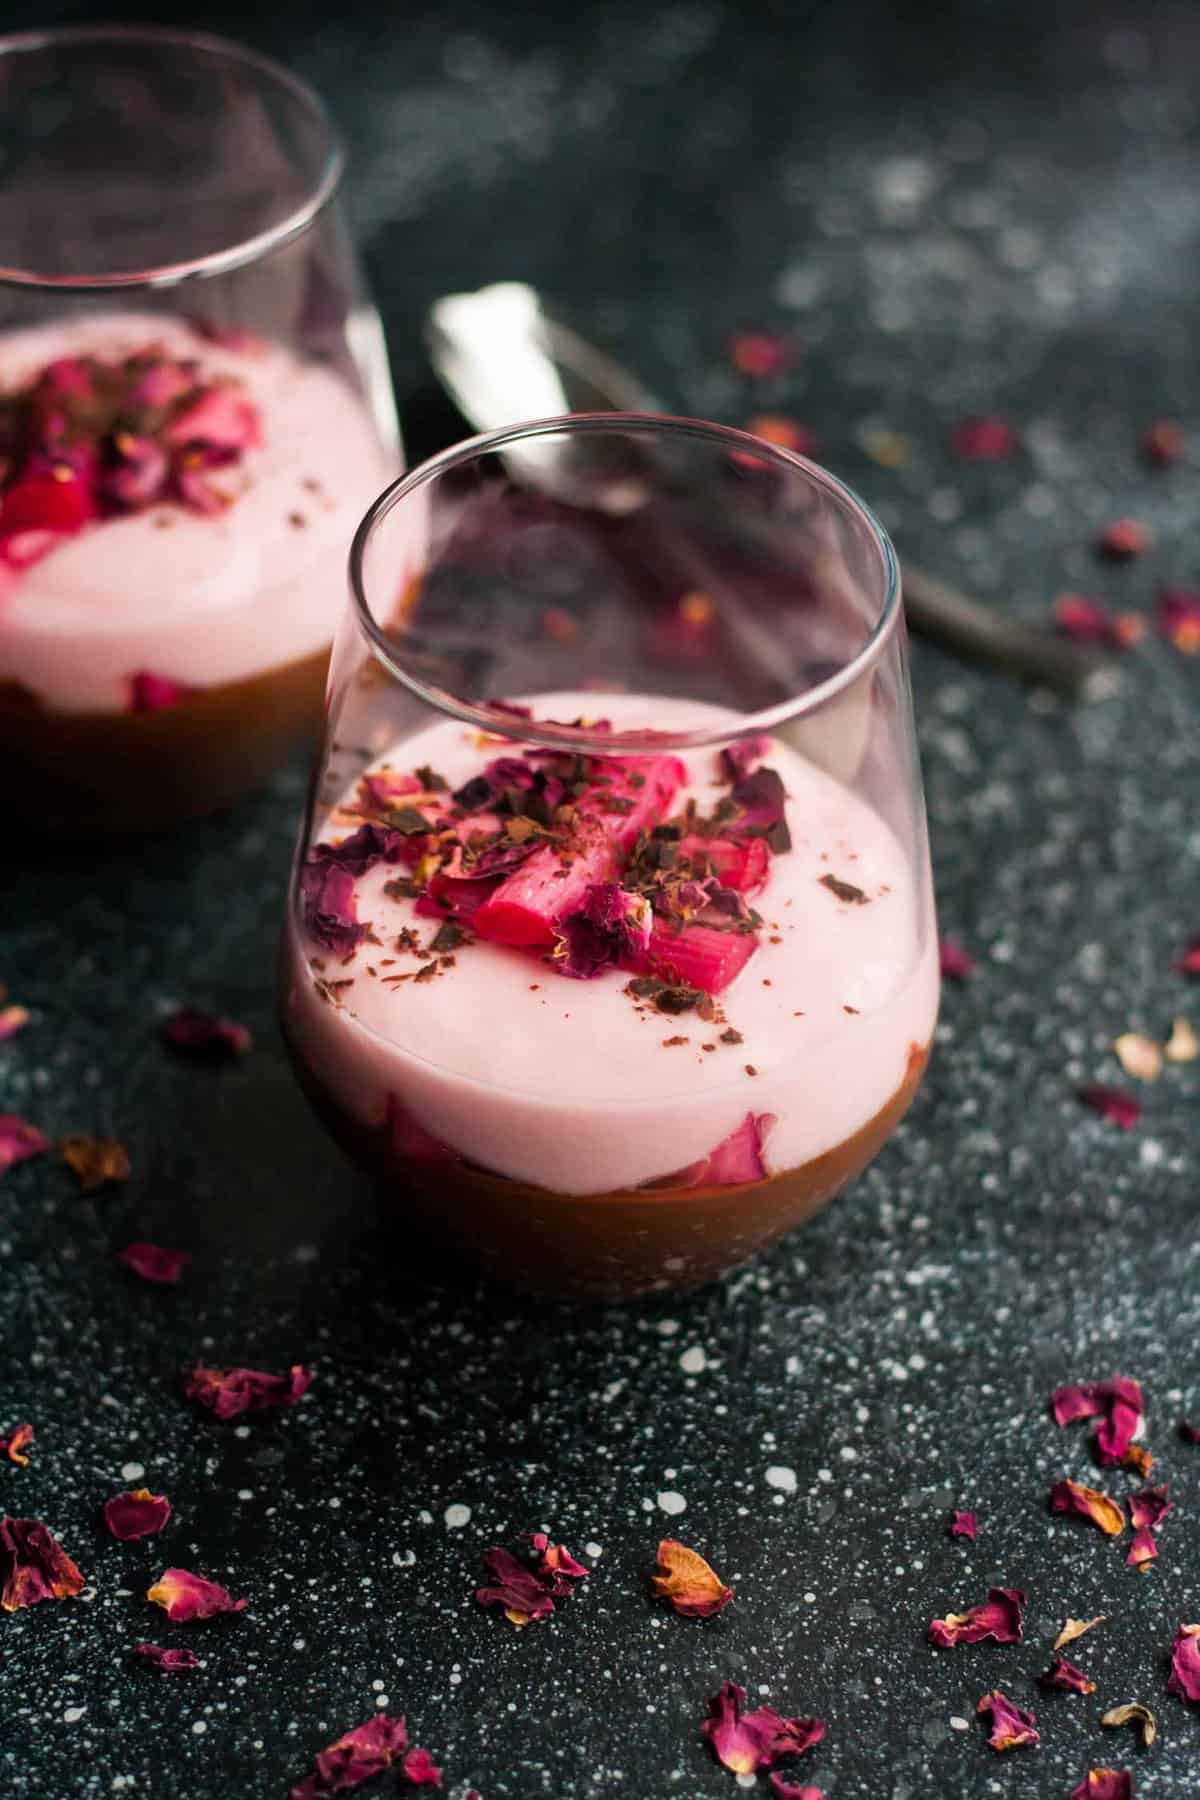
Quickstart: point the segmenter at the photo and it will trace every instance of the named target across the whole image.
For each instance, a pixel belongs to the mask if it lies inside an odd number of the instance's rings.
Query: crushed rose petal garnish
[[[82,1134],[76,1134],[63,1140],[60,1145],[60,1156],[77,1178],[81,1192],[91,1192],[111,1183],[118,1183],[127,1179],[130,1173],[130,1160],[127,1151],[119,1141]]]
[[[1164,1048],[1164,1055],[1168,1061],[1179,1064],[1192,1062],[1200,1058],[1200,1037],[1186,1017],[1178,1016],[1173,1020],[1171,1034]]]
[[[1027,1595],[1021,1590],[994,1587],[989,1590],[988,1599],[960,1615],[951,1614],[933,1621],[929,1628],[929,1641],[937,1648],[953,1647],[961,1643],[971,1644],[990,1639],[1003,1643],[1017,1642],[1023,1638],[1022,1614]]]
[[[1051,1666],[1038,1677],[1039,1684],[1046,1688],[1060,1689],[1077,1692],[1086,1695],[1096,1691],[1096,1683],[1074,1664],[1061,1657],[1056,1656]]]
[[[1144,1748],[1152,1745],[1157,1736],[1157,1723],[1155,1715],[1151,1709],[1142,1703],[1135,1702],[1119,1705],[1110,1709],[1102,1715],[1100,1722],[1103,1726],[1115,1728],[1132,1723],[1140,1733]]]
[[[1133,1800],[1134,1792],[1132,1774],[1128,1771],[1120,1771],[1106,1767],[1098,1767],[1088,1771],[1084,1778],[1071,1793],[1070,1800]]]
[[[1093,1440],[1100,1463],[1104,1466],[1116,1466],[1122,1462],[1142,1423],[1144,1400],[1141,1384],[1135,1379],[1118,1375],[1103,1381],[1066,1385],[1055,1390],[1050,1399],[1055,1422],[1061,1427],[1082,1419],[1100,1417],[1101,1421]]]
[[[1111,560],[1128,560],[1145,552],[1150,542],[1150,533],[1144,524],[1132,518],[1122,517],[1111,522],[1099,533],[1096,545],[1099,554]]]
[[[953,453],[964,460],[987,461],[1008,459],[1019,448],[1019,437],[1012,425],[1002,418],[992,415],[977,415],[963,420],[954,426],[950,435],[950,442]]]
[[[1147,1082],[1155,1082],[1162,1073],[1164,1053],[1157,1041],[1140,1032],[1129,1031],[1119,1035],[1114,1041],[1112,1047],[1125,1073],[1135,1079]]]
[[[48,1600],[60,1600],[78,1595],[84,1586],[84,1578],[77,1566],[45,1525],[38,1520],[5,1516],[0,1519],[0,1607],[9,1613]]]
[[[252,1047],[252,1036],[247,1027],[231,1019],[209,1013],[196,1008],[186,1007],[179,1009],[166,1020],[162,1034],[168,1046],[180,1055],[201,1060],[226,1061],[246,1054]]]
[[[960,982],[967,980],[975,971],[977,967],[976,959],[967,951],[961,940],[951,934],[939,939],[939,964],[942,977]]]
[[[115,1496],[106,1502],[103,1510],[106,1523],[112,1536],[122,1541],[131,1541],[158,1534],[169,1521],[172,1509],[167,1497],[154,1495],[147,1489],[143,1488]]]
[[[247,1605],[246,1599],[235,1600],[224,1586],[200,1575],[178,1568],[168,1568],[147,1592],[147,1600],[163,1608],[171,1622],[185,1623],[203,1620],[226,1613],[243,1611]]]
[[[1118,1502],[1099,1490],[1071,1480],[1060,1480],[1050,1491],[1050,1506],[1056,1512],[1074,1514],[1087,1518],[1107,1535],[1116,1536],[1123,1531],[1127,1522],[1125,1514]]]
[[[814,1747],[824,1737],[825,1725],[820,1719],[785,1718],[772,1708],[763,1707],[749,1713],[741,1711],[747,1690],[731,1681],[725,1681],[709,1702],[710,1716],[701,1724],[701,1730],[721,1764],[735,1774],[748,1775],[768,1768],[786,1756],[799,1755]]]
[[[952,1537],[960,1537],[973,1541],[977,1538],[978,1523],[976,1513],[972,1511],[956,1510],[950,1514],[947,1523],[948,1534]]]
[[[1080,641],[1101,644],[1118,651],[1130,648],[1146,635],[1146,623],[1140,614],[1129,612],[1113,613],[1098,600],[1073,592],[1063,592],[1056,597],[1053,610],[1056,626],[1064,634]]]
[[[1036,1728],[1034,1715],[1016,1706],[998,1690],[994,1690],[981,1697],[976,1709],[979,1714],[990,1716],[989,1741],[991,1748],[999,1752],[1006,1752],[1019,1747],[1038,1745],[1041,1736]]]
[[[41,1131],[27,1121],[15,1114],[0,1114],[0,1174],[19,1163],[43,1153],[49,1149],[50,1141]]]
[[[315,1757],[315,1773],[292,1789],[291,1800],[315,1800],[319,1797],[349,1791],[385,1772],[402,1758],[408,1746],[406,1719],[378,1713],[363,1724],[347,1732]]]
[[[1190,1702],[1200,1702],[1200,1624],[1180,1624],[1172,1648],[1171,1674],[1167,1683],[1168,1691]]]
[[[1068,1617],[1053,1643],[1052,1648],[1056,1651],[1089,1632],[1106,1620],[1107,1615],[1098,1615],[1089,1620],[1078,1620]]]
[[[1140,1117],[1141,1107],[1136,1097],[1124,1090],[1108,1084],[1094,1083],[1083,1086],[1077,1092],[1078,1100],[1110,1122],[1125,1130],[1132,1130]]]
[[[1181,458],[1186,448],[1186,438],[1183,428],[1176,420],[1163,419],[1153,422],[1143,433],[1140,446],[1144,458],[1154,466],[1168,466]]]
[[[15,1004],[0,1005],[0,1041],[12,1037],[29,1022],[30,1014],[25,1007]]]
[[[1200,591],[1165,585],[1159,592],[1156,611],[1156,623],[1161,634],[1180,652],[1190,655],[1200,654]]]
[[[292,1406],[308,1391],[313,1378],[311,1372],[299,1365],[293,1365],[287,1375],[276,1375],[247,1368],[217,1369],[198,1363],[187,1374],[185,1380],[185,1397],[212,1412],[219,1420],[229,1420],[248,1411]]]
[[[190,1670],[199,1667],[199,1660],[194,1651],[186,1648],[175,1649],[162,1647],[148,1643],[140,1643],[135,1648],[135,1654],[154,1667],[166,1672],[176,1672]]]
[[[734,1597],[733,1590],[725,1586],[705,1559],[692,1549],[674,1540],[661,1540],[656,1554],[661,1572],[652,1577],[652,1584],[659,1597],[668,1600],[677,1613],[685,1617],[708,1618],[722,1611]]]
[[[20,1423],[8,1435],[0,1436],[0,1454],[13,1464],[23,1467],[28,1466],[30,1459],[24,1452],[34,1439],[34,1431],[31,1423]]]
[[[128,1269],[145,1281],[160,1285],[173,1285],[178,1283],[183,1269],[191,1259],[187,1254],[148,1243],[136,1242],[127,1246],[120,1252],[119,1259]]]
[[[730,360],[739,373],[761,379],[781,374],[793,360],[793,349],[779,334],[764,330],[740,330],[732,336],[729,343]]]
[[[553,1546],[545,1533],[530,1533],[530,1541],[540,1559],[536,1568],[531,1569],[502,1547],[494,1547],[485,1552],[484,1561],[494,1583],[476,1590],[476,1599],[481,1606],[501,1605],[510,1623],[520,1627],[549,1616],[555,1612],[554,1599],[566,1597],[574,1591],[574,1584],[588,1574],[588,1570],[574,1559],[565,1546]]]
[[[1134,1530],[1132,1547],[1126,1559],[1128,1565],[1138,1568],[1140,1572],[1148,1572],[1148,1564],[1159,1555],[1155,1538],[1166,1518],[1174,1509],[1174,1503],[1169,1500],[1167,1484],[1160,1484],[1132,1496],[1129,1503],[1131,1519]]]

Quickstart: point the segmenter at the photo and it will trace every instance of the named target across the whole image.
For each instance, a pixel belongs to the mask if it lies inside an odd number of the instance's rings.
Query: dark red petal
[[[43,1153],[49,1148],[50,1141],[40,1130],[16,1114],[0,1114],[0,1174],[18,1163]]]
[[[1140,1117],[1141,1107],[1136,1097],[1127,1091],[1111,1085],[1096,1083],[1087,1085],[1078,1090],[1077,1097],[1081,1102],[1123,1130],[1132,1130]]]
[[[996,416],[975,416],[962,421],[952,429],[950,442],[954,454],[966,460],[1003,460],[1014,454],[1019,445],[1018,434],[1008,422]]]
[[[154,1284],[171,1285],[178,1283],[183,1269],[190,1260],[188,1254],[147,1243],[138,1242],[128,1245],[120,1253],[120,1259],[130,1270],[141,1278]]]
[[[11,1612],[48,1600],[59,1600],[78,1595],[84,1584],[84,1578],[78,1568],[46,1526],[38,1520],[6,1517],[0,1518],[0,1607]]]
[[[961,982],[969,978],[977,968],[976,960],[966,949],[957,937],[950,935],[939,940],[939,956],[941,977]]]
[[[287,1375],[277,1375],[245,1368],[221,1370],[198,1363],[186,1376],[185,1393],[187,1398],[213,1412],[219,1419],[227,1420],[248,1411],[292,1406],[306,1393],[313,1379],[311,1373],[299,1365],[293,1365]]]
[[[1070,1800],[1134,1800],[1133,1776],[1129,1771],[1120,1771],[1105,1767],[1091,1769],[1071,1793]]]
[[[785,1756],[798,1755],[815,1746],[824,1736],[824,1722],[814,1719],[785,1718],[773,1709],[765,1707],[750,1713],[742,1712],[746,1689],[727,1680],[709,1702],[710,1716],[702,1723],[701,1730],[722,1765],[738,1775],[747,1775],[766,1769]]]
[[[960,1643],[974,1643],[990,1639],[1003,1643],[1020,1641],[1023,1636],[1022,1614],[1027,1598],[1021,1589],[990,1588],[987,1601],[970,1609],[963,1615],[951,1615],[932,1622],[929,1628],[929,1640],[935,1647],[952,1647]]]
[[[756,378],[765,378],[782,373],[792,362],[794,353],[791,347],[779,334],[764,330],[743,330],[734,334],[729,343],[730,360],[740,373]]]
[[[169,1047],[183,1056],[217,1061],[230,1059],[245,1054],[252,1047],[252,1037],[247,1027],[235,1021],[194,1008],[186,1007],[178,1010],[168,1018],[163,1027],[164,1038]]]
[[[1067,1690],[1086,1695],[1096,1691],[1096,1684],[1078,1667],[1062,1657],[1055,1657],[1050,1667],[1038,1677],[1039,1683],[1042,1687]]]
[[[165,1672],[176,1672],[190,1670],[199,1667],[199,1660],[193,1651],[185,1648],[177,1649],[164,1648],[148,1643],[140,1643],[135,1648],[135,1654],[153,1666]]]
[[[225,1587],[202,1576],[179,1568],[168,1568],[147,1593],[148,1600],[163,1607],[168,1618],[174,1622],[186,1623],[203,1620],[226,1613],[243,1611],[248,1603],[245,1599],[234,1600]]]
[[[1180,1624],[1173,1644],[1171,1674],[1167,1684],[1168,1691],[1190,1702],[1200,1702],[1200,1626]]]
[[[414,1786],[428,1786],[440,1788],[442,1784],[442,1770],[432,1762],[429,1751],[416,1747],[406,1753],[401,1765],[401,1772],[405,1781]]]
[[[1016,1706],[997,1689],[983,1696],[978,1704],[977,1711],[990,1716],[989,1744],[995,1751],[1004,1752],[1020,1747],[1037,1745],[1040,1740],[1033,1715]]]
[[[130,678],[130,701],[129,710],[135,713],[154,713],[172,708],[180,703],[196,690],[190,686],[150,671],[137,671]]]
[[[1131,518],[1121,518],[1112,522],[1103,529],[1097,540],[1097,548],[1100,554],[1112,560],[1127,560],[1144,552],[1149,543],[1149,532],[1143,523]]]
[[[132,1541],[157,1534],[165,1527],[171,1515],[171,1505],[165,1496],[154,1496],[145,1488],[115,1496],[106,1502],[104,1508],[105,1521],[111,1534],[120,1541]]]
[[[976,1513],[972,1511],[957,1510],[952,1513],[948,1522],[948,1532],[950,1536],[966,1538],[972,1541],[976,1539],[978,1526]]]
[[[1187,654],[1200,653],[1200,591],[1174,586],[1164,586],[1159,590],[1156,619],[1159,631],[1179,650]]]

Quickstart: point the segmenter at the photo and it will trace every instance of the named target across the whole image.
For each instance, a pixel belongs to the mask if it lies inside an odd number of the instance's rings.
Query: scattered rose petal
[[[975,1541],[978,1527],[977,1515],[972,1511],[955,1510],[950,1516],[947,1527],[950,1537],[960,1537]]]
[[[1188,943],[1175,965],[1180,972],[1194,976],[1200,976],[1200,934],[1196,934]]]
[[[815,434],[809,427],[781,414],[763,414],[754,416],[744,427],[747,432],[772,444],[806,456],[812,456],[818,447],[818,441]]]
[[[1165,585],[1159,592],[1156,613],[1156,620],[1159,631],[1177,650],[1190,655],[1200,653],[1200,591]]]
[[[1180,1624],[1172,1648],[1172,1670],[1167,1685],[1168,1691],[1190,1702],[1200,1702],[1200,1624]]]
[[[976,960],[957,937],[949,935],[939,940],[939,955],[941,977],[961,982],[967,980],[975,971],[977,967]]]
[[[555,1611],[553,1599],[535,1572],[525,1567],[509,1551],[496,1546],[485,1553],[484,1559],[494,1585],[480,1587],[476,1592],[476,1599],[481,1606],[501,1605],[507,1618],[516,1626],[523,1626],[535,1620],[547,1617]]]
[[[560,1598],[572,1593],[575,1582],[587,1576],[590,1571],[573,1557],[565,1545],[553,1545],[545,1532],[530,1533],[531,1545],[540,1557],[536,1574],[553,1597]]]
[[[768,1768],[783,1757],[802,1754],[820,1742],[824,1735],[824,1722],[814,1719],[786,1718],[767,1706],[747,1714],[741,1710],[747,1690],[727,1680],[709,1702],[710,1716],[702,1723],[701,1730],[722,1765],[737,1775],[750,1774]]]
[[[1086,1517],[1107,1535],[1116,1536],[1122,1532],[1127,1522],[1124,1511],[1116,1501],[1099,1490],[1071,1480],[1061,1480],[1051,1489],[1050,1500],[1052,1510]]]
[[[120,1261],[139,1277],[154,1284],[171,1285],[178,1283],[184,1266],[191,1260],[188,1254],[147,1243],[138,1242],[126,1246],[120,1253]]]
[[[884,426],[867,426],[858,432],[858,439],[864,451],[878,466],[890,469],[900,469],[908,466],[912,458],[912,443],[910,437]]]
[[[107,1184],[124,1181],[130,1175],[130,1159],[124,1147],[118,1140],[100,1138],[84,1134],[76,1134],[63,1140],[60,1146],[61,1158],[75,1174],[82,1192],[92,1192]]]
[[[391,1718],[380,1712],[361,1725],[348,1732],[318,1754],[315,1760],[316,1773],[292,1790],[291,1800],[315,1800],[319,1797],[349,1791],[385,1772],[404,1755],[409,1743],[405,1717]]]
[[[1034,1715],[1014,1705],[998,1689],[982,1696],[977,1706],[977,1713],[990,1716],[989,1745],[997,1752],[1006,1752],[1019,1747],[1038,1745],[1041,1736],[1036,1728]]]
[[[404,1778],[412,1786],[429,1786],[440,1788],[442,1784],[442,1769],[433,1763],[429,1751],[418,1747],[407,1752],[401,1765],[401,1772]]]
[[[1096,1083],[1085,1086],[1077,1091],[1079,1101],[1098,1113],[1104,1118],[1124,1130],[1132,1130],[1140,1117],[1140,1102],[1130,1093],[1111,1085]]]
[[[1078,1620],[1068,1617],[1053,1644],[1052,1648],[1057,1651],[1089,1632],[1101,1623],[1106,1621],[1106,1615],[1099,1615],[1089,1620]]]
[[[1113,1049],[1125,1072],[1135,1079],[1147,1082],[1157,1081],[1162,1071],[1163,1063],[1163,1050],[1155,1040],[1142,1033],[1130,1031],[1120,1035],[1114,1040]]]
[[[1096,1691],[1096,1683],[1075,1665],[1061,1657],[1055,1657],[1051,1667],[1038,1677],[1039,1683],[1043,1687],[1073,1691],[1086,1695]]]
[[[953,453],[966,460],[1003,460],[1013,455],[1018,448],[1019,440],[1016,430],[1005,420],[992,414],[967,418],[955,425],[951,433],[950,442]]]
[[[287,1375],[276,1375],[246,1368],[221,1370],[198,1363],[186,1376],[185,1396],[190,1400],[213,1412],[218,1419],[227,1420],[249,1411],[294,1405],[308,1390],[313,1378],[311,1372],[298,1365],[293,1365]]]
[[[27,1121],[14,1114],[0,1114],[0,1174],[18,1163],[43,1153],[49,1148],[49,1139],[39,1130]]]
[[[824,1792],[814,1786],[794,1784],[778,1773],[773,1771],[768,1778],[773,1800],[825,1800]]]
[[[1157,1558],[1158,1552],[1155,1537],[1166,1518],[1174,1509],[1174,1503],[1169,1500],[1167,1484],[1161,1484],[1132,1496],[1130,1500],[1130,1511],[1134,1532],[1132,1547],[1126,1559],[1127,1563],[1145,1573],[1149,1562]]]
[[[199,1660],[194,1651],[185,1648],[179,1649],[170,1649],[147,1643],[140,1643],[135,1648],[135,1654],[156,1668],[166,1672],[176,1672],[194,1669],[199,1666]]]
[[[1132,612],[1112,613],[1099,601],[1074,592],[1066,592],[1057,596],[1054,605],[1054,618],[1059,631],[1079,641],[1097,643],[1118,650],[1126,649],[1140,641],[1146,635],[1146,623],[1140,614]]]
[[[1090,1770],[1071,1794],[1070,1800],[1133,1800],[1134,1792],[1131,1772],[1101,1767]]]
[[[1200,1038],[1191,1024],[1185,1017],[1177,1016],[1173,1022],[1171,1035],[1164,1048],[1164,1053],[1167,1060],[1173,1063],[1189,1063],[1200,1058]]]
[[[1179,1421],[1178,1428],[1179,1435],[1185,1442],[1200,1443],[1200,1427],[1186,1419]]]
[[[659,1542],[657,1557],[662,1573],[652,1577],[652,1584],[659,1597],[668,1600],[678,1614],[688,1617],[709,1618],[721,1612],[734,1597],[732,1589],[725,1586],[705,1559],[695,1551],[674,1540]]]
[[[185,1007],[178,1010],[167,1019],[164,1026],[164,1038],[169,1047],[179,1054],[197,1059],[220,1061],[229,1060],[245,1054],[252,1046],[252,1036],[247,1027],[230,1019],[211,1014],[198,1009]]]
[[[6,1436],[0,1437],[0,1456],[5,1456],[12,1463],[23,1467],[28,1466],[30,1459],[23,1451],[33,1442],[34,1433],[33,1426],[29,1423],[20,1423]]]
[[[1102,1421],[1095,1434],[1094,1442],[1102,1466],[1115,1466],[1122,1462],[1142,1423],[1144,1400],[1141,1384],[1132,1378],[1116,1376],[1107,1380],[1061,1387],[1051,1395],[1051,1404],[1056,1423],[1061,1426],[1086,1418],[1101,1416]]]
[[[172,1622],[185,1623],[207,1619],[225,1613],[243,1611],[248,1603],[244,1598],[234,1601],[225,1587],[200,1575],[179,1568],[168,1568],[147,1593],[148,1600],[162,1607]]]
[[[1152,1745],[1157,1735],[1157,1723],[1153,1711],[1142,1703],[1128,1703],[1111,1708],[1101,1716],[1101,1725],[1108,1727],[1119,1727],[1132,1722],[1140,1732],[1144,1748]]]
[[[1128,1446],[1121,1460],[1122,1467],[1144,1478],[1148,1477],[1154,1462],[1154,1457],[1144,1445],[1133,1443]]]
[[[0,1607],[9,1613],[48,1600],[60,1600],[78,1595],[84,1585],[83,1575],[46,1526],[37,1520],[4,1516],[0,1521]]]
[[[130,678],[130,696],[129,711],[136,713],[155,713],[173,708],[195,692],[194,688],[170,678],[147,671],[137,671]]]
[[[929,1628],[929,1641],[936,1647],[952,1647],[960,1643],[974,1643],[989,1639],[1004,1643],[1020,1641],[1023,1636],[1022,1613],[1026,1599],[1023,1591],[994,1587],[989,1590],[988,1599],[961,1615],[950,1615],[932,1622]]]
[[[734,334],[729,343],[730,358],[735,368],[742,374],[756,378],[766,378],[779,374],[788,367],[793,359],[792,349],[780,335],[763,330],[743,330]]]
[[[1127,560],[1143,553],[1149,547],[1150,535],[1146,526],[1135,519],[1124,517],[1111,522],[1103,529],[1097,538],[1097,548],[1100,554],[1111,560]]]
[[[1170,419],[1163,419],[1154,422],[1142,435],[1141,448],[1144,458],[1153,465],[1161,467],[1170,465],[1181,458],[1186,448],[1186,437],[1182,427],[1178,422]]]
[[[165,1496],[153,1496],[148,1489],[143,1488],[115,1496],[105,1503],[104,1510],[105,1521],[111,1534],[120,1541],[132,1541],[157,1534],[165,1527],[171,1515],[171,1505]]]
[[[0,1041],[11,1038],[29,1022],[30,1014],[25,1007],[15,1004],[0,1006]]]

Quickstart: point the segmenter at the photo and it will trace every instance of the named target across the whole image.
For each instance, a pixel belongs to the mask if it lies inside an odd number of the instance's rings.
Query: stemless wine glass
[[[350,536],[365,504],[400,467],[397,427],[379,321],[368,300],[337,203],[342,154],[318,98],[290,72],[230,42],[171,29],[75,28],[0,38],[0,802],[9,821],[91,833],[156,826],[224,804],[271,769],[302,731],[316,724]]]
[[[351,604],[334,646],[324,742],[301,837],[286,919],[281,1016],[301,1084],[337,1139],[383,1182],[414,1228],[526,1288],[601,1299],[696,1285],[735,1265],[825,1204],[877,1152],[910,1103],[928,1057],[938,998],[936,935],[896,562],[885,534],[858,499],[820,467],[745,434],[694,421],[627,415],[572,416],[501,430],[440,455],[388,489],[365,517],[351,552]]]

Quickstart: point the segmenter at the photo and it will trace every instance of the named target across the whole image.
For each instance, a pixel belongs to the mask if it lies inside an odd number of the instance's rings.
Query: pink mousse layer
[[[210,517],[167,504],[82,530],[25,571],[0,573],[0,681],[17,681],[54,709],[78,711],[122,711],[128,704],[130,674],[145,669],[185,685],[205,687],[238,681],[308,656],[328,644],[345,600],[345,559],[351,536],[366,505],[395,472],[363,403],[340,376],[272,344],[253,355],[219,348],[179,321],[149,315],[111,313],[0,336],[0,389],[20,388],[52,359],[80,354],[116,359],[156,343],[172,356],[196,358],[205,373],[236,375],[261,413],[263,443],[248,451],[228,484],[239,496],[226,511]]]
[[[629,975],[610,969],[592,981],[567,980],[535,956],[476,941],[458,950],[455,965],[430,982],[385,986],[382,978],[420,965],[414,957],[379,967],[397,933],[411,925],[427,944],[437,925],[382,889],[398,870],[379,865],[356,882],[358,918],[372,923],[382,946],[363,943],[344,963],[308,940],[295,917],[289,922],[285,1005],[288,1027],[314,1075],[341,1107],[366,1124],[382,1123],[392,1093],[429,1133],[488,1169],[571,1196],[629,1188],[685,1167],[711,1151],[753,1111],[777,1116],[764,1147],[769,1173],[795,1168],[852,1136],[892,1098],[905,1078],[910,1045],[927,1045],[935,1023],[938,983],[934,922],[925,860],[915,871],[881,817],[839,784],[776,740],[763,759],[783,777],[793,850],[771,859],[768,885],[752,901],[767,923],[760,948],[720,998],[724,1015],[745,1041],[705,1053],[718,1031],[690,1012],[675,1018],[637,1008],[624,991]],[[480,749],[462,726],[447,721],[394,746],[371,767],[408,771],[428,763],[455,786],[479,771],[498,749]],[[693,702],[604,695],[604,711],[615,723],[678,729],[722,716]],[[685,753],[690,779],[675,807],[695,793],[703,811],[714,804],[715,751]],[[553,719],[595,715],[596,694],[538,696],[534,710]],[[867,904],[841,902],[820,880],[831,873],[867,892]],[[317,992],[313,956],[327,981],[351,979],[334,1007]],[[328,823],[319,836],[339,840],[351,827]],[[677,1034],[690,1042],[664,1047]]]

